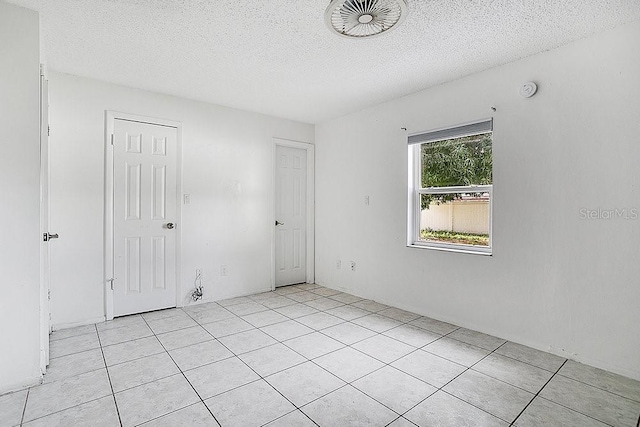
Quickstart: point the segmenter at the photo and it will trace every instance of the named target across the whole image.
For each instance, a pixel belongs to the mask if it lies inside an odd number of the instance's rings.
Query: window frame
[[[422,187],[422,179],[421,148],[423,144],[432,143],[448,139],[467,137],[491,132],[492,136],[491,142],[493,151],[493,118],[467,124],[412,134],[408,138],[408,202],[407,217],[407,247],[474,254],[491,256],[493,252],[493,183],[489,185],[434,187]],[[421,203],[421,195],[426,194],[444,194],[448,193],[489,193],[489,246],[477,246],[453,243],[420,240]],[[473,130],[476,125],[486,125],[490,128],[479,131]],[[434,139],[429,139],[429,135],[439,135]],[[417,138],[419,142],[411,142]]]

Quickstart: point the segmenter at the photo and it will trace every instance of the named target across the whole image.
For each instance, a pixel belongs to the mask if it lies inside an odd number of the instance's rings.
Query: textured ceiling
[[[159,92],[311,123],[316,123],[429,87],[562,45],[585,36],[640,19],[640,0],[409,0],[409,14],[402,26],[386,35],[366,40],[349,40],[331,33],[325,26],[323,14],[330,0],[10,0],[15,3],[40,12],[44,55],[47,65],[54,70]]]

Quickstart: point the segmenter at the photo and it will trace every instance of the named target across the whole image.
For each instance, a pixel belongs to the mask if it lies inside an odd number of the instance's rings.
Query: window
[[[491,254],[492,200],[492,119],[462,126],[412,135],[408,139],[409,178],[408,211],[408,246],[486,254]]]

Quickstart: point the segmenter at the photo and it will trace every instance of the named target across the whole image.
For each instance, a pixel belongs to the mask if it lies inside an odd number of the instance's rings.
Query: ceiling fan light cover
[[[325,20],[328,27],[338,35],[351,38],[363,38],[379,35],[399,26],[405,18],[407,13],[407,0],[332,0],[325,12]]]

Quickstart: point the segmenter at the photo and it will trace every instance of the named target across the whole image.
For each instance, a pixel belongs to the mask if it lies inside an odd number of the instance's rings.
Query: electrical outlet
[[[367,194],[364,198],[364,204],[367,206],[369,206],[370,202],[370,198]]]
[[[220,275],[223,276],[227,276],[228,272],[227,267],[226,265],[221,265],[220,270]]]
[[[190,194],[184,194],[183,197],[183,203],[186,204],[190,204]]]
[[[336,263],[336,269],[339,269],[337,270],[341,269],[341,260],[337,260]]]
[[[351,261],[351,270],[354,271],[356,270],[356,263],[353,261]]]

